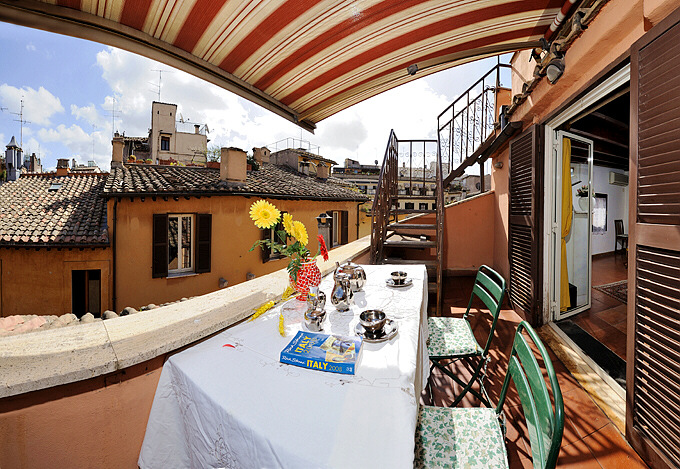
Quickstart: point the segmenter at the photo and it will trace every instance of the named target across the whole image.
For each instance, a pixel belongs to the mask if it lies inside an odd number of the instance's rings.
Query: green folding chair
[[[492,407],[484,383],[486,375],[486,369],[490,358],[488,354],[503,301],[506,289],[506,283],[503,277],[488,266],[483,265],[478,269],[473,289],[467,309],[462,318],[440,317],[432,317],[428,318],[429,337],[427,346],[429,358],[432,363],[431,373],[435,367],[439,369],[463,388],[450,406],[455,407],[469,391],[488,407]],[[479,298],[487,307],[492,318],[489,334],[484,347],[480,346],[473,333],[468,317],[475,297]],[[458,361],[463,361],[469,364],[472,371],[471,378],[466,383],[448,367]],[[475,382],[479,383],[480,391],[472,388]]]
[[[421,406],[418,418],[415,447],[415,468],[490,469],[508,468],[507,450],[504,443],[505,421],[502,410],[511,378],[516,387],[523,410],[531,447],[533,467],[537,469],[555,469],[563,434],[564,411],[562,394],[550,359],[544,346],[533,328],[523,320],[518,326],[510,356],[508,369],[496,409],[486,408],[457,408]],[[554,407],[542,371],[528,342],[523,334],[523,329],[527,332],[541,355],[550,383]]]

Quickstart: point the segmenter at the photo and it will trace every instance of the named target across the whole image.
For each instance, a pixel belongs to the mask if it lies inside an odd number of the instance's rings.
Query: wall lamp
[[[558,57],[560,58],[555,58],[550,61],[545,70],[546,77],[551,84],[555,84],[560,78],[563,74],[565,69],[565,63],[563,57]]]
[[[412,64],[407,67],[407,70],[408,74],[412,76],[415,75],[418,70],[418,68],[417,64]]]

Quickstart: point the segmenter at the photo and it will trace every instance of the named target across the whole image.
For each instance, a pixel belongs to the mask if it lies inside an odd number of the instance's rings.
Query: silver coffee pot
[[[325,318],[326,312],[324,308],[326,301],[326,297],[324,292],[320,291],[318,286],[310,286],[307,298],[307,310],[304,315],[305,324],[308,330],[315,332],[323,331],[323,323]]]
[[[345,273],[340,273],[336,272],[334,275],[334,286],[331,295],[331,301],[338,311],[348,311],[353,297],[353,292],[351,286],[350,276]]]
[[[361,291],[366,281],[366,275],[364,269],[360,266],[351,262],[347,262],[341,265],[336,260],[336,267],[335,274],[341,273],[349,275],[351,288],[353,292]]]

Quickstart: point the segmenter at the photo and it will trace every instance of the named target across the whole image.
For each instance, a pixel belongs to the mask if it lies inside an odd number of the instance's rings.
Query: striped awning
[[[363,100],[412,80],[471,60],[536,45],[559,12],[564,0],[170,0],[0,0],[0,20],[85,38],[136,52],[211,81],[310,129],[319,121]]]

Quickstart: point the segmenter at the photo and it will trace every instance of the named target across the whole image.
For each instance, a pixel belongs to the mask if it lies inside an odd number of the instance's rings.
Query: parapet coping
[[[127,368],[181,348],[227,328],[251,315],[254,309],[267,301],[279,298],[289,283],[287,271],[282,269],[273,273],[220,290],[180,302],[135,314],[77,326],[25,333],[0,339],[0,398],[22,394],[91,378]],[[366,253],[370,248],[370,235],[329,251],[329,262],[317,261],[323,275],[333,272],[336,261],[341,263]]]

